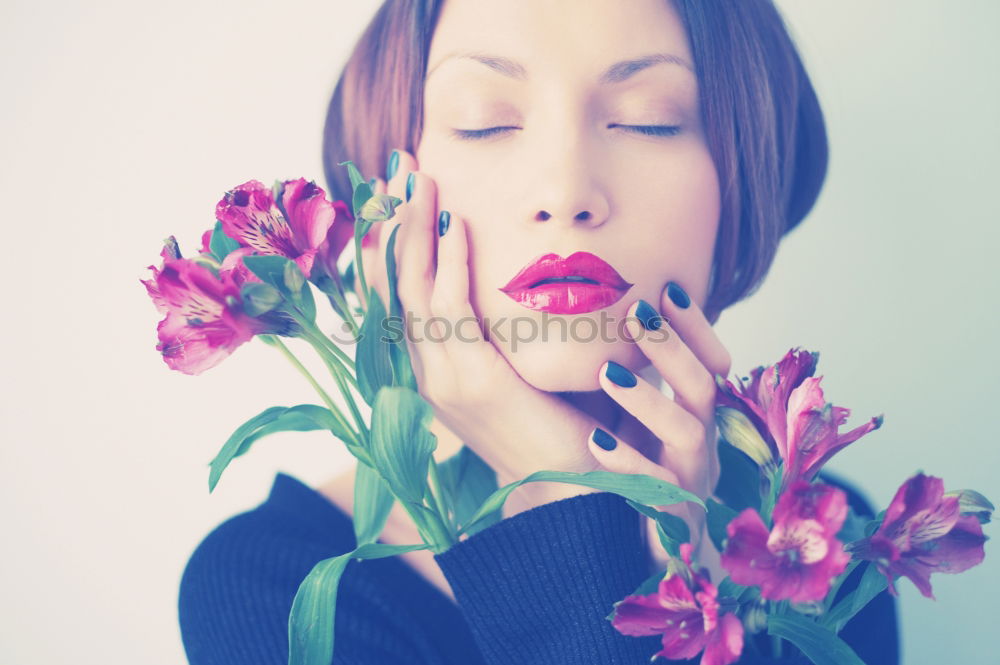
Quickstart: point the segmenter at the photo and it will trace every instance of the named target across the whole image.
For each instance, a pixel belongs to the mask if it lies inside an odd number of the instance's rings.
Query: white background
[[[263,500],[278,469],[315,484],[339,471],[349,459],[332,439],[319,434],[275,436],[232,465],[213,495],[207,492],[207,463],[236,425],[268,405],[315,401],[307,387],[275,352],[256,342],[197,379],[168,370],[154,349],[157,315],[138,281],[171,232],[191,251],[214,218],[214,205],[225,189],[249,179],[312,177],[322,184],[320,145],[325,106],[346,55],[374,11],[376,2],[220,1],[45,3],[6,0],[0,7],[0,192],[4,206],[2,275],[3,331],[0,467],[4,542],[0,573],[0,661],[14,665],[184,663],[175,609],[178,583],[187,558],[203,536],[222,520]],[[883,508],[904,479],[919,469],[944,478],[948,489],[972,487],[1000,500],[997,451],[998,207],[1000,4],[990,0],[780,2],[827,113],[832,166],[816,210],[784,243],[768,279],[756,296],[724,313],[717,330],[734,355],[736,372],[778,359],[793,344],[819,350],[827,398],[854,410],[849,426],[885,412],[885,426],[840,454],[830,466],[856,481]],[[994,663],[1000,643],[995,625],[1000,557],[988,541],[986,563],[961,575],[932,577],[937,603],[923,598],[902,580],[903,645],[907,663]]]

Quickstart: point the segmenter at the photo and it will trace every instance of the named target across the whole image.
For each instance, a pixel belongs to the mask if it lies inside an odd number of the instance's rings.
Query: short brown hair
[[[819,195],[828,166],[828,144],[823,114],[809,78],[786,27],[772,0],[663,0],[672,3],[687,30],[699,84],[699,104],[708,143],[718,174],[722,199],[719,226],[705,313],[713,324],[724,309],[754,293],[769,270],[781,238],[808,214]],[[380,173],[389,150],[397,146],[415,154],[423,126],[423,85],[430,42],[444,0],[385,0],[359,39],[335,87],[327,112],[322,155],[326,180],[333,199],[350,200],[351,189],[346,169],[338,163],[351,159],[363,174]]]

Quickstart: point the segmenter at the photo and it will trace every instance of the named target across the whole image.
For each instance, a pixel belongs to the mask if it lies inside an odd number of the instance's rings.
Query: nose
[[[534,222],[541,222],[562,227],[595,228],[605,223],[609,215],[609,202],[603,186],[600,181],[600,165],[606,163],[591,147],[600,143],[584,135],[585,129],[572,123],[565,123],[561,130],[549,133],[546,142],[539,150],[544,154],[533,160],[539,167],[531,178],[533,196],[528,197],[528,202],[535,207],[529,210],[529,219]]]

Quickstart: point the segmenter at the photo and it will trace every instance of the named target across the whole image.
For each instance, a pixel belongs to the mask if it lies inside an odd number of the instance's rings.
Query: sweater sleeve
[[[196,549],[184,570],[178,598],[179,624],[189,665],[286,665],[288,661],[288,621],[293,599],[300,583],[318,561],[353,548],[346,540],[335,543],[333,548],[292,523],[270,524],[278,519],[258,511],[233,517],[210,534]],[[396,573],[399,564],[390,560],[352,561],[346,566],[338,588],[333,665],[453,665],[457,662],[477,663],[479,659],[455,658],[442,652],[435,638],[401,601],[417,593],[411,580]],[[386,594],[385,579],[397,581],[390,596]],[[441,612],[439,607],[424,603],[424,612]]]
[[[660,636],[636,637],[621,635],[606,618],[616,601],[623,599],[649,576],[648,555],[641,536],[640,517],[623,498],[610,492],[584,494],[539,506],[496,523],[434,556],[449,582],[486,663],[490,665],[522,665],[541,663],[552,665],[646,665],[661,646]],[[857,615],[840,634],[869,665],[894,665],[899,662],[894,600],[884,592]],[[800,655],[778,659],[754,654],[745,647],[741,665],[806,665],[809,661]],[[841,589],[840,597],[857,586],[859,575],[851,575]],[[744,638],[756,641],[759,650],[767,649],[768,639],[764,633]],[[690,660],[669,662],[694,664],[700,662],[700,655]]]
[[[606,619],[615,602],[625,597],[647,578],[650,566],[638,515],[618,494],[600,492],[584,494],[545,504],[509,517],[461,541],[435,558],[449,582],[486,662],[490,665],[544,663],[554,665],[618,663],[624,665],[646,665],[661,645],[658,636],[638,638],[619,634]]]

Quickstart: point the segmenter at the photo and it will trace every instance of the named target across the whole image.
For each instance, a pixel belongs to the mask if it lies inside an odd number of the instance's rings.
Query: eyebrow
[[[687,60],[676,55],[665,53],[654,53],[615,63],[597,78],[600,85],[619,83],[656,64],[672,64],[680,66],[695,74],[695,70]],[[507,77],[520,81],[526,81],[528,77],[527,70],[522,64],[505,57],[474,51],[464,51],[454,53],[444,58],[428,71],[425,80],[429,79],[432,73],[443,63],[453,59],[468,59],[478,62]]]

